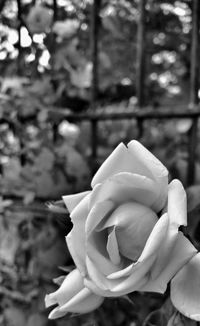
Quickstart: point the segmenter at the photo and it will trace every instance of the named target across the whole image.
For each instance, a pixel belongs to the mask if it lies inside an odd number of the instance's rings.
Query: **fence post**
[[[18,50],[17,67],[17,71],[19,76],[20,76],[22,72],[21,65],[21,36],[22,18],[22,9],[21,0],[17,0],[18,14],[18,26],[17,31],[18,29],[18,42],[17,46]],[[20,162],[22,166],[24,166],[26,161],[26,157],[24,153],[24,140],[23,133],[20,132],[20,152],[21,150],[20,158]]]
[[[97,105],[96,100],[97,100],[98,88],[98,43],[99,21],[99,13],[101,2],[101,0],[94,0],[93,3],[91,13],[91,48],[92,70],[92,79],[91,90],[90,107],[93,113],[96,109]],[[92,159],[92,172],[94,173],[96,169],[97,150],[98,134],[98,122],[96,119],[91,121],[91,137]]]
[[[52,125],[53,137],[53,141],[55,144],[58,138],[58,127],[59,123],[54,121],[53,121]],[[55,23],[58,17],[58,9],[57,0],[53,0],[53,23]],[[52,41],[54,46],[56,45],[55,42],[55,36],[54,34]]]
[[[191,56],[190,79],[190,108],[193,109],[199,102],[198,98],[199,82],[199,68],[198,64],[199,58],[199,30],[200,8],[200,4],[199,0],[193,0],[192,13],[192,33]],[[189,134],[188,151],[188,163],[187,180],[187,184],[190,185],[194,183],[195,177],[195,155],[197,139],[198,118],[193,118],[193,123]]]
[[[7,0],[1,0],[0,5],[0,14],[4,8],[6,1]]]
[[[18,41],[17,46],[18,50],[17,67],[18,73],[20,76],[21,72],[21,24],[22,26],[21,19],[22,12],[21,4],[21,0],[17,0],[18,14]]]
[[[146,14],[145,6],[146,4],[146,0],[140,0],[138,3],[138,9],[139,13],[137,37],[137,48],[136,69],[136,90],[139,109],[143,107],[145,103],[144,93],[144,89],[145,67],[145,44]],[[141,118],[139,121],[138,119],[139,138],[142,136],[143,132],[143,121]]]
[[[56,21],[58,17],[57,18],[58,14],[58,11],[57,0],[53,0],[53,22],[55,22]]]

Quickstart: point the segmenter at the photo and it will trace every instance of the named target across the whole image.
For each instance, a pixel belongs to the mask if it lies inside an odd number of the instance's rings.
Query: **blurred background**
[[[171,178],[178,177],[189,188],[190,210],[196,209],[200,202],[200,153],[198,119],[200,112],[198,108],[199,90],[199,25],[200,13],[198,0],[177,1],[173,0],[108,0],[0,0],[0,299],[0,326],[91,325],[166,325],[167,303],[151,322],[146,319],[150,312],[161,307],[164,299],[159,296],[140,296],[135,306],[121,299],[107,302],[97,312],[81,317],[65,318],[56,322],[47,320],[47,312],[44,306],[44,295],[56,289],[51,280],[67,271],[64,266],[72,264],[64,238],[71,227],[67,213],[62,206],[54,206],[54,201],[60,200],[62,195],[79,192],[89,188],[92,175],[121,140],[126,143],[133,139],[138,139],[160,159],[169,169]],[[196,211],[188,232],[194,243],[199,247],[200,218]]]

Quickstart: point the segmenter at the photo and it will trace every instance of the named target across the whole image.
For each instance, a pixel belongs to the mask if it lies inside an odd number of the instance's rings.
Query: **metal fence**
[[[145,47],[146,25],[147,14],[146,9],[147,0],[142,0],[138,1],[138,7],[139,15],[137,33],[137,48],[136,77],[137,83],[136,87],[137,103],[137,108],[134,106],[133,110],[121,113],[106,113],[100,114],[97,112],[98,78],[98,63],[99,19],[99,14],[101,6],[101,0],[94,0],[91,13],[91,56],[93,64],[92,81],[90,104],[90,109],[84,113],[71,113],[67,110],[56,108],[57,112],[64,118],[74,122],[88,120],[91,125],[91,145],[92,161],[95,162],[98,155],[98,121],[108,120],[137,119],[140,132],[140,136],[142,133],[144,120],[153,119],[173,119],[177,118],[181,119],[188,118],[192,119],[192,126],[188,135],[188,157],[187,180],[188,185],[194,183],[195,171],[195,154],[197,142],[198,122],[200,114],[198,95],[199,85],[199,34],[200,4],[199,0],[192,0],[192,26],[191,49],[190,82],[190,101],[189,106],[176,106],[176,110],[170,110],[165,108],[159,107],[155,111],[153,108],[145,107],[145,61],[146,51]],[[53,0],[54,14],[54,18],[56,21],[57,13],[57,1]],[[20,0],[17,0],[18,6],[18,17],[20,22],[21,9]],[[20,36],[19,38],[19,49],[20,47]]]

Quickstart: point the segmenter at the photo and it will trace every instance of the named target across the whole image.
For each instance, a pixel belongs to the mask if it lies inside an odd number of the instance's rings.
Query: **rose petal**
[[[171,222],[171,223],[175,223],[177,225],[187,225],[187,203],[186,194],[184,189],[180,181],[176,179],[175,179],[169,184],[168,195],[168,212]]]
[[[145,260],[150,256],[155,254],[156,253],[165,237],[167,229],[169,224],[169,220],[168,215],[166,212],[165,214],[163,214],[155,225],[147,241],[143,251],[141,255],[138,260],[138,262],[141,262]]]
[[[64,305],[67,302],[83,288],[83,279],[78,269],[75,269],[65,277],[65,279],[58,290],[53,293],[46,295],[45,300],[46,307],[57,304],[60,306]]]
[[[113,279],[109,279],[100,273],[99,269],[97,269],[95,264],[87,257],[86,261],[89,275],[89,278],[84,278],[84,284],[89,288],[95,293],[102,296],[107,297],[115,297],[123,295],[131,292],[136,291],[141,287],[148,281],[149,275],[148,271],[152,265],[155,260],[155,255],[150,257],[144,262],[136,264],[132,271],[131,275],[127,278]]]
[[[92,281],[89,277],[85,277],[84,279],[84,283],[85,287],[89,288],[92,292],[99,296],[108,297],[114,297],[115,295],[114,296],[110,290],[101,289],[101,288],[97,286],[97,284]]]
[[[58,307],[57,307],[53,309],[50,313],[48,317],[50,319],[55,319],[63,317],[66,315],[66,312],[60,312],[60,308]]]
[[[158,277],[158,276],[166,266],[166,262],[170,261],[172,250],[173,252],[178,235],[178,229],[180,225],[186,225],[187,218],[186,201],[186,197],[185,192],[181,183],[177,180],[173,180],[169,185],[168,200],[168,205],[169,225],[166,234],[165,238],[161,244],[158,254],[157,261],[160,263],[156,263],[151,273],[153,279]]]
[[[116,237],[115,227],[114,226],[108,236],[107,247],[106,245],[107,251],[112,262],[116,265],[120,264],[121,260],[121,257],[120,257],[118,245]]]
[[[59,305],[50,313],[49,318],[52,319],[58,318],[64,316],[67,312],[74,313],[86,313],[91,311],[95,309],[100,306],[104,298],[96,295],[89,290],[84,287],[83,280],[79,271],[75,269],[67,276],[61,286],[57,291],[46,296],[45,301],[47,307],[52,305],[57,304]]]
[[[90,312],[94,310],[99,307],[102,303],[104,299],[103,297],[99,296],[98,296],[93,293],[88,289],[87,288],[83,288],[81,291],[68,302],[60,308],[60,312],[64,312],[81,313],[81,314]]]
[[[106,201],[98,203],[92,207],[89,213],[86,221],[85,230],[87,237],[91,234],[91,233],[97,226],[107,215],[109,213],[113,210],[115,205],[114,204],[112,201]]]
[[[88,205],[90,194],[87,194],[81,201],[74,209],[71,214],[71,218],[73,223],[73,227],[71,231],[67,236],[66,239],[69,251],[76,265],[83,275],[86,273],[85,264],[86,251],[85,244],[85,225],[86,219],[88,215]]]
[[[151,273],[153,279],[156,279],[160,274],[166,267],[166,262],[168,262],[170,260],[172,251],[173,251],[176,244],[176,242],[179,236],[178,233],[178,227],[172,227],[169,222],[168,231],[167,229],[166,233],[165,237],[160,245],[160,248],[158,248],[157,255],[157,259],[155,265],[154,265],[152,270]]]
[[[119,206],[110,216],[107,220],[102,226],[102,228],[109,228],[115,226],[118,245],[121,255],[131,260],[132,261],[136,261],[141,253],[150,234],[154,226],[158,220],[157,216],[150,208],[140,204],[136,202],[129,202]],[[126,241],[123,240],[126,239]]]
[[[90,277],[97,286],[103,290],[108,290],[108,282],[106,282],[105,276],[100,273],[99,270],[97,270],[96,266],[88,256],[86,258],[86,263],[89,277]]]
[[[132,163],[130,159],[130,155],[129,154],[126,146],[122,143],[120,143],[110,155],[104,162],[94,176],[91,183],[92,188],[99,183],[101,183],[113,175],[120,172],[135,172],[132,168]]]
[[[138,262],[135,267],[135,270],[133,266],[133,269],[131,275],[123,280],[123,278],[119,283],[119,279],[117,286],[112,288],[112,292],[117,294],[121,296],[122,295],[127,294],[134,291],[138,291],[144,284],[148,282],[149,276],[149,271],[151,267],[155,260],[156,255],[154,255],[149,257],[144,261],[140,263]]]
[[[123,172],[129,172],[152,178],[158,183],[160,196],[161,209],[166,199],[167,192],[168,176],[168,172],[167,170],[158,159],[157,159],[144,147],[137,141],[133,141],[128,144],[128,148],[122,143],[118,145],[118,146],[111,154],[102,165],[93,178],[93,179],[91,184],[93,188],[96,184],[104,182],[106,179],[118,173]]]
[[[139,175],[125,172],[121,172],[111,177],[102,184],[96,185],[91,194],[90,203],[89,208],[91,208],[96,204],[108,200],[113,201],[117,205],[124,203],[124,202],[135,201],[144,205],[150,207],[157,212],[161,210],[160,194],[160,190],[158,193],[157,185],[150,179],[144,176]]]
[[[85,259],[85,245],[81,245],[76,239],[76,233],[71,231],[67,236],[66,239],[67,246],[75,264],[80,271],[83,276],[86,274]],[[81,239],[82,243],[84,239],[84,234],[82,234]],[[79,237],[78,238],[79,240]]]
[[[96,265],[90,258],[91,257],[86,257],[86,261],[89,278],[93,281],[94,284],[102,290],[105,291],[109,290],[111,288],[117,284],[115,280],[107,280],[107,279],[104,274],[101,273],[99,269]]]
[[[70,213],[71,213],[73,209],[77,206],[84,197],[90,193],[90,191],[86,191],[84,192],[78,193],[78,194],[62,196],[62,198],[69,212]]]
[[[97,295],[105,297],[118,297],[122,295],[125,295],[118,292],[114,292],[111,290],[104,290],[97,286],[97,284],[93,282],[90,278],[84,278],[84,284],[87,288],[91,289],[91,291]],[[119,284],[118,279],[114,284],[112,279],[112,286],[110,283],[110,289],[111,289],[118,284]],[[138,281],[138,286],[142,285],[144,281],[144,279],[139,283]],[[145,280],[146,282],[146,279]]]
[[[152,177],[156,179],[166,177],[168,176],[168,171],[164,165],[146,148],[139,142],[136,140],[132,140],[132,141],[128,143],[128,150],[134,159],[135,161],[136,168],[134,168],[134,170],[138,169],[137,174],[140,170],[142,175],[145,175],[151,178],[153,178]]]
[[[196,249],[188,239],[180,232],[179,232],[177,240],[175,244],[175,246],[171,253],[170,257],[167,257],[165,267],[161,273],[153,279],[151,275],[151,279],[148,282],[141,290],[142,291],[146,291],[164,293],[167,287],[168,283],[181,267],[187,263],[194,255],[196,255],[197,251]],[[155,265],[159,265],[159,260],[156,260]]]
[[[87,254],[96,265],[103,275],[107,275],[120,269],[124,267],[123,262],[117,265],[117,266],[111,261],[106,248],[108,232],[104,233],[96,231],[100,231],[98,225],[102,221],[106,218],[108,213],[114,209],[114,203],[110,201],[105,201],[96,204],[91,210],[89,214],[87,219],[85,228],[86,236],[86,246],[87,244],[86,250]]]
[[[200,253],[198,253],[186,264],[183,267],[175,276],[172,280],[171,285],[171,299],[174,306],[184,315],[188,317],[197,321],[200,321],[200,263]]]
[[[105,297],[116,297],[135,291],[140,287],[146,282],[148,278],[147,271],[149,270],[149,266],[153,264],[155,257],[151,256],[148,260],[145,261],[140,268],[137,267],[131,275],[131,280],[128,278],[121,278],[119,283],[119,279],[110,279],[106,278],[103,274],[101,274],[99,270],[89,257],[86,258],[86,260],[88,271],[88,277],[84,278],[84,283],[86,287],[90,288],[92,292]],[[130,282],[132,286],[130,288]]]
[[[132,140],[128,145],[128,149],[130,153],[134,159],[134,163],[136,164],[136,168],[134,165],[135,173],[136,173],[144,175],[155,180],[157,185],[157,189],[160,194],[159,203],[160,201],[160,208],[161,210],[164,205],[166,200],[167,195],[168,175],[168,171],[162,163],[149,151],[145,148],[142,144],[135,140]],[[136,171],[137,168],[142,173]]]
[[[132,263],[125,268],[113,273],[108,275],[107,278],[110,279],[116,279],[129,276],[133,270],[134,266],[136,266],[137,263]]]
[[[86,219],[89,212],[89,208],[88,207],[90,200],[90,191],[89,194],[85,196],[84,197],[79,203],[72,211],[70,215],[71,219],[73,223],[74,224],[78,224],[76,223],[81,222]]]
[[[104,234],[100,234],[103,232],[93,232],[87,240],[87,245],[86,249],[87,255],[94,263],[97,268],[98,268],[99,272],[103,274],[103,275],[107,275],[111,273],[115,272],[124,267],[122,260],[121,263],[117,265],[116,265],[111,261],[106,249],[107,237],[105,236],[104,238]]]
[[[124,277],[131,274],[136,268],[137,265],[142,266],[138,263],[144,262],[150,258],[148,257],[154,257],[155,259],[155,252],[157,255],[157,252],[159,248],[165,237],[169,222],[168,216],[167,214],[163,214],[162,216],[155,225],[152,231],[138,260],[136,264],[131,264],[127,267],[119,271],[113,273],[107,276],[107,278],[112,279],[116,279],[119,277]]]

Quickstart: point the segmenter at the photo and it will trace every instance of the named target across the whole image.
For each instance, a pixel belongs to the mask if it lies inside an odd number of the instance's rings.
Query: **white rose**
[[[77,268],[68,275],[59,289],[46,297],[47,305],[59,304],[50,314],[50,318],[56,318],[68,312],[87,312],[93,310],[101,304],[104,297],[115,297],[124,295],[134,291],[148,291],[164,293],[168,283],[174,276],[178,277],[181,269],[190,264],[196,255],[197,251],[191,243],[179,230],[179,226],[187,224],[186,195],[180,181],[174,180],[168,185],[168,172],[161,162],[137,141],[131,141],[127,147],[121,143],[106,160],[97,172],[92,181],[92,190],[74,195],[64,196],[63,199],[70,213],[73,228],[66,238],[69,249]],[[179,292],[178,280],[175,285]],[[85,296],[81,295],[84,290]],[[81,282],[81,286],[77,285]]]

